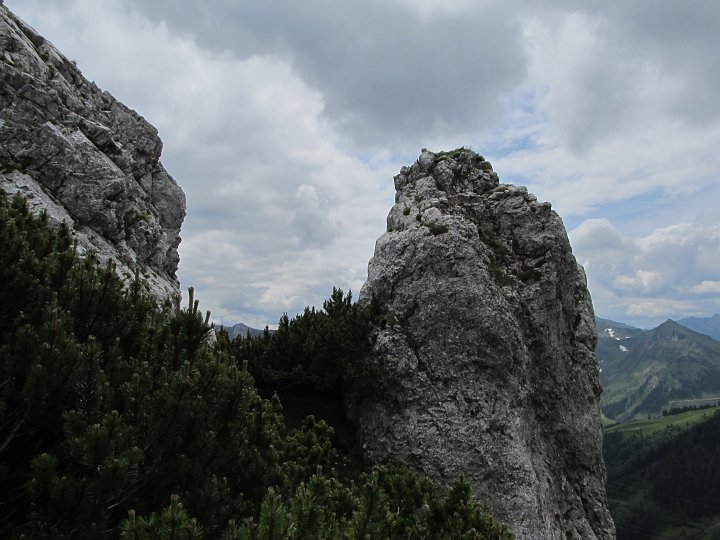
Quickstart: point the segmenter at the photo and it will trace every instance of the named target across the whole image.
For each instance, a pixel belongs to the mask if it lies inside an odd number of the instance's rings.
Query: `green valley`
[[[608,497],[619,540],[653,539],[662,540],[708,540],[720,538],[720,469],[717,465],[716,457],[720,451],[720,415],[717,407],[695,410],[653,419],[613,425],[605,430],[604,453],[608,475]]]
[[[619,540],[701,540],[720,539],[720,471],[716,459],[720,449],[720,342],[669,320],[654,329],[646,331],[616,322],[597,318],[599,340],[596,350],[603,384],[601,403],[605,428],[603,453],[607,469],[607,487],[609,503]]]

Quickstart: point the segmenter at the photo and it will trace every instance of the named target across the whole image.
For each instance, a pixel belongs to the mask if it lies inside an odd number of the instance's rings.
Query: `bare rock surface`
[[[159,161],[162,145],[155,128],[136,113],[84,78],[78,68],[51,44],[4,7],[0,5],[0,188],[11,194],[19,192],[29,199],[31,209],[47,211],[52,221],[64,221],[74,229],[81,252],[93,252],[100,261],[114,260],[121,275],[130,276],[138,269],[149,290],[159,298],[179,295],[179,286],[176,276],[180,227],[185,215],[185,198],[182,191]]]
[[[519,539],[614,539],[615,529],[607,507],[599,407],[600,383],[594,348],[597,339],[592,306],[583,269],[574,259],[562,221],[549,204],[540,202],[524,188],[501,184],[489,163],[472,151],[463,149],[445,153],[423,152],[418,161],[395,176],[396,202],[387,218],[387,231],[378,241],[359,301],[375,304],[384,316],[375,336],[374,355],[366,360],[374,387],[350,397],[348,407],[359,427],[361,440],[370,459],[383,462],[402,459],[424,475],[445,484],[462,475],[490,513],[510,526]]]

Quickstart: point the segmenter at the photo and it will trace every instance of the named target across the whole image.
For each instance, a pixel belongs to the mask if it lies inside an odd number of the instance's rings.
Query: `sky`
[[[216,323],[272,327],[283,313],[293,316],[309,305],[320,306],[336,285],[356,297],[367,276],[367,265],[394,200],[393,176],[416,159],[423,147],[437,152],[467,145],[489,159],[502,182],[524,185],[541,200],[550,201],[567,228],[575,256],[585,268],[596,315],[650,329],[665,320],[720,313],[720,65],[720,3],[715,0],[656,1],[482,0],[270,0],[262,2],[243,0],[5,0],[7,6],[75,61],[86,76],[157,126],[164,145],[162,162],[187,195],[187,215],[181,234],[179,278],[183,289],[191,286]]]

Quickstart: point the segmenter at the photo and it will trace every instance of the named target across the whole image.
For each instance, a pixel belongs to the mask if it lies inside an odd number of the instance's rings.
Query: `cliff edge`
[[[80,252],[93,252],[101,262],[113,260],[121,275],[132,276],[137,268],[150,292],[159,298],[179,296],[179,284],[177,278],[179,233],[185,214],[185,195],[159,161],[162,145],[155,128],[137,114],[84,78],[78,68],[45,39],[0,4],[0,190],[24,195],[34,211],[46,210],[52,222],[67,222],[73,228]]]
[[[506,523],[520,539],[611,539],[616,535],[606,502],[601,423],[598,402],[601,389],[594,349],[597,337],[592,306],[583,269],[574,259],[562,221],[547,203],[540,203],[522,187],[500,184],[489,163],[472,151],[463,149],[439,154],[424,150],[418,161],[395,176],[396,202],[387,218],[387,232],[379,238],[359,301],[372,304],[384,314],[375,336],[374,352],[365,366],[373,375],[374,387],[349,399],[349,410],[359,426],[359,436],[369,457],[377,461],[403,460],[428,477],[445,484],[460,475],[469,481],[475,494],[493,516]]]

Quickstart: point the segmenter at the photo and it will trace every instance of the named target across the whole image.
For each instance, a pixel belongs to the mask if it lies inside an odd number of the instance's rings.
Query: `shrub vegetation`
[[[0,192],[0,503],[0,538],[205,538],[250,539],[390,538],[429,539],[511,538],[507,530],[484,513],[462,480],[445,490],[413,474],[401,464],[357,467],[348,473],[338,472],[343,460],[332,426],[311,415],[290,423],[284,413],[278,390],[292,385],[337,393],[358,375],[356,359],[367,351],[371,315],[337,289],[320,310],[309,309],[295,319],[281,318],[277,332],[232,342],[221,332],[215,346],[208,339],[211,328],[191,294],[188,308],[166,303],[160,306],[144,293],[139,279],[125,287],[110,264],[100,268],[92,257],[79,258],[67,227],[49,228],[46,216],[32,216],[22,198],[10,199]]]

